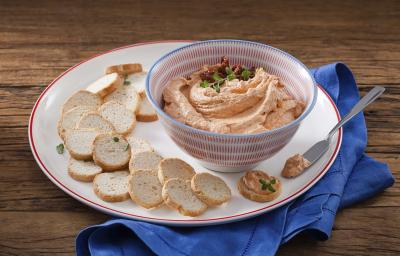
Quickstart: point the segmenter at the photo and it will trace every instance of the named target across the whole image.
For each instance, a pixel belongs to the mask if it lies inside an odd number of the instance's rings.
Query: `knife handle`
[[[340,122],[336,124],[334,128],[329,132],[328,138],[331,138],[336,132],[339,128],[340,128],[352,118],[360,112],[379,97],[385,90],[385,88],[381,86],[376,86],[366,94],[352,109],[344,118],[342,118]]]

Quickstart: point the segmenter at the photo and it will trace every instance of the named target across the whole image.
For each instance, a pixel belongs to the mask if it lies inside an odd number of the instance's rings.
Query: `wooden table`
[[[329,4],[324,1],[300,1],[265,3],[258,1],[228,1],[222,3],[163,1],[99,1],[95,3],[71,1],[21,1],[12,0],[0,2],[0,255],[74,254],[74,239],[78,231],[85,227],[106,221],[109,217],[82,204],[68,196],[49,181],[36,164],[29,148],[27,136],[28,119],[34,103],[47,84],[69,67],[96,54],[119,46],[146,41],[172,39],[190,39],[237,38],[264,42],[290,52],[310,67],[343,60],[354,72],[362,94],[375,85],[385,85],[388,92],[365,112],[369,135],[367,152],[372,156],[389,164],[394,175],[399,179],[400,169],[400,7],[399,1],[346,1],[342,4]],[[396,184],[385,192],[339,213],[333,229],[332,237],[327,242],[317,242],[300,235],[281,248],[278,252],[283,255],[337,254],[350,255],[400,255],[400,186]]]

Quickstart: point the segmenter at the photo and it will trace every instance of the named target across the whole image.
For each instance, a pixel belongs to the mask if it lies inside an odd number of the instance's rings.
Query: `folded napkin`
[[[367,134],[364,116],[360,113],[344,126],[343,141],[337,158],[327,173],[318,183],[302,196],[290,203],[273,211],[251,219],[239,222],[207,227],[185,228],[169,227],[137,221],[122,219],[114,219],[100,225],[89,227],[79,233],[76,240],[76,249],[77,255],[221,255],[271,255],[275,254],[279,246],[287,241],[300,232],[307,232],[317,239],[324,240],[330,236],[336,213],[341,208],[346,207],[370,197],[380,192],[394,183],[394,179],[387,165],[379,162],[364,154],[367,140]],[[352,107],[359,99],[358,90],[351,71],[344,64],[336,63],[311,70],[315,79],[329,94],[335,102],[342,116],[349,112]]]

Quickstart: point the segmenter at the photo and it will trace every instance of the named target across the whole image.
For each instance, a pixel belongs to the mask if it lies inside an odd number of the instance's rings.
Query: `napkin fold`
[[[300,232],[306,232],[316,239],[323,240],[328,239],[331,233],[335,217],[338,210],[371,197],[389,187],[394,183],[394,179],[387,165],[371,158],[364,153],[367,141],[367,131],[364,117],[361,112],[344,126],[342,145],[336,159],[331,167],[321,180],[303,195],[297,199],[273,211],[248,220],[214,226],[190,228],[186,227],[169,227],[143,222],[124,219],[113,219],[102,224],[89,227],[81,231],[76,239],[76,251],[77,255],[215,255],[274,255],[281,244],[286,242]],[[348,113],[359,99],[359,95],[356,83],[351,72],[347,66],[341,63],[335,63],[313,69],[312,73],[317,82],[325,89],[335,102],[342,117]]]

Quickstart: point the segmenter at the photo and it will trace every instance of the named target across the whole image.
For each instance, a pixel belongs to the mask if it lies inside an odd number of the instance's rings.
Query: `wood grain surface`
[[[68,196],[49,181],[35,163],[28,144],[27,133],[28,118],[34,103],[47,84],[69,67],[96,54],[119,46],[146,41],[173,39],[193,39],[236,38],[264,42],[289,52],[311,67],[342,60],[353,70],[362,94],[375,85],[384,85],[388,91],[365,112],[369,135],[367,151],[370,155],[388,164],[398,181],[400,172],[400,1],[330,1],[267,1],[229,1],[219,2],[197,1],[76,1],[38,1],[0,0],[0,255],[74,255],[74,240],[78,231],[85,227],[105,221],[110,217],[87,207]],[[400,184],[396,184],[383,193],[338,213],[331,239],[319,243],[300,234],[277,252],[282,255],[400,255]]]

